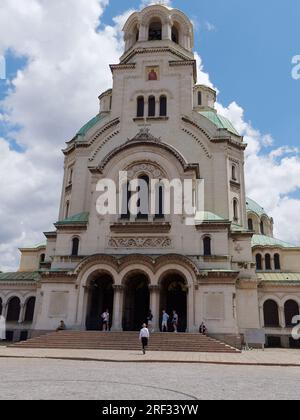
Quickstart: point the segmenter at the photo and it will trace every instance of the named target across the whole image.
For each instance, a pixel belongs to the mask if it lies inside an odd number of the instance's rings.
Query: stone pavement
[[[300,350],[284,349],[277,349],[255,350],[244,352],[240,354],[195,353],[159,352],[150,352],[143,356],[141,352],[133,351],[99,350],[75,350],[47,349],[23,349],[0,346],[0,358],[8,358],[49,359],[90,361],[113,362],[122,362],[175,363],[189,363],[208,364],[268,366],[285,366],[300,367]]]

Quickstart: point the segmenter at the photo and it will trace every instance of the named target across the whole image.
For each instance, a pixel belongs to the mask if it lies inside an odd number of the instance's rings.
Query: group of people
[[[163,332],[167,332],[169,331],[169,327],[170,315],[165,311],[167,310],[163,310],[162,313],[162,318],[161,331]],[[171,324],[174,332],[177,333],[178,331],[178,327],[179,317],[176,311],[174,310],[172,314]],[[153,323],[154,318],[151,310],[150,309],[147,317],[147,321],[146,325],[151,332],[154,332],[154,325],[153,327],[154,321]]]

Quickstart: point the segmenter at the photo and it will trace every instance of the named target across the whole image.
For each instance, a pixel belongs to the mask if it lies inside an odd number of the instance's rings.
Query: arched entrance
[[[109,309],[110,317],[110,328],[112,323],[113,305],[114,298],[113,279],[109,274],[103,273],[94,274],[90,280],[88,302],[88,306],[86,322],[86,329],[91,331],[96,330],[102,330],[102,321],[101,316],[105,310]]]
[[[175,309],[179,317],[178,332],[186,332],[187,328],[187,293],[188,289],[186,280],[183,276],[177,273],[169,273],[161,280],[160,295],[160,313],[161,315],[163,310],[166,310],[170,317],[171,322],[173,312]],[[161,325],[161,318],[160,323]]]
[[[149,281],[146,275],[142,273],[135,273],[129,276],[128,276],[124,283],[125,287],[124,300],[123,323],[123,331],[136,331],[140,330],[142,324],[146,321],[150,306],[150,300]]]

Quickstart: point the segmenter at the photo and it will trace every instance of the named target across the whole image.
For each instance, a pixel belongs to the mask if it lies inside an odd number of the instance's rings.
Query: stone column
[[[2,315],[6,320],[7,316],[8,308],[8,304],[6,301],[4,304],[3,302]]]
[[[160,289],[159,286],[155,285],[152,285],[149,287],[150,291],[150,308],[153,314],[154,320],[153,327],[156,332],[159,331],[159,320],[160,316],[159,309],[159,293]]]
[[[26,306],[25,304],[21,304],[19,318],[18,323],[21,324],[24,322],[25,314]]]
[[[113,321],[111,330],[114,331],[122,331],[122,323],[123,303],[123,295],[124,287],[120,285],[115,285],[113,286],[114,290],[114,298],[113,313],[113,317],[112,321]]]
[[[194,305],[195,307],[194,296],[194,285],[189,285],[188,288],[187,299],[188,319],[187,328],[187,332],[192,333],[197,331],[197,327],[195,324],[195,314],[194,309],[195,311]]]
[[[264,328],[265,324],[264,326],[264,307],[262,306],[259,307],[260,319],[260,324],[261,328]]]
[[[285,316],[284,309],[283,307],[279,307],[279,321],[280,327],[284,329],[286,327],[285,322]]]

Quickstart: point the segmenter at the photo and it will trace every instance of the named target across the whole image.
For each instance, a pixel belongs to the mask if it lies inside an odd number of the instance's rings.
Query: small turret
[[[196,85],[194,88],[194,109],[199,112],[200,111],[204,111],[208,110],[210,111],[215,109],[216,95],[217,97],[216,91],[211,88],[204,85]]]
[[[110,89],[106,91],[99,96],[100,108],[100,114],[103,114],[108,113],[111,111],[112,103],[112,89]]]

